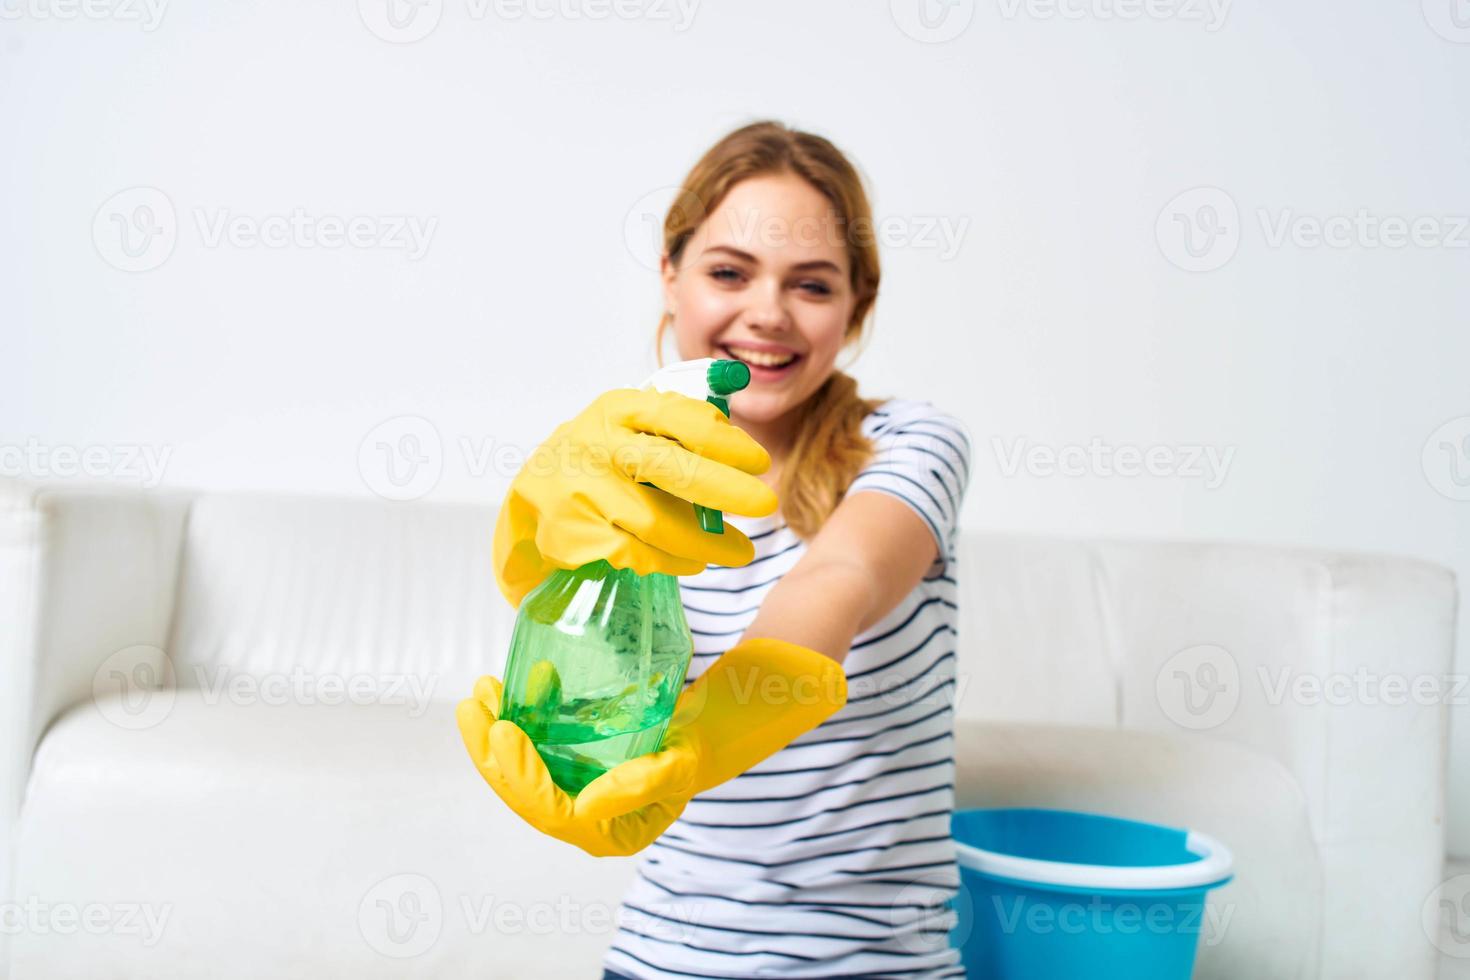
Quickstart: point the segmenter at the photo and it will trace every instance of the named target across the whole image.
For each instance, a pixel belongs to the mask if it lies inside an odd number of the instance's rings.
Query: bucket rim
[[[1207,889],[1223,884],[1232,877],[1233,855],[1218,839],[1197,830],[1186,830],[1185,849],[1201,859],[1181,864],[1146,866],[1117,866],[1062,862],[1016,856],[988,850],[956,840],[957,860],[961,866],[984,875],[1030,884],[1128,891],[1144,891],[1178,889]]]

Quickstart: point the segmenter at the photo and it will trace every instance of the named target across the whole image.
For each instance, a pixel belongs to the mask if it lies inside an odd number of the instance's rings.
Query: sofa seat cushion
[[[526,827],[485,787],[462,750],[449,702],[403,705],[238,704],[184,689],[158,723],[136,729],[115,726],[116,704],[85,704],[68,711],[44,736],[20,816],[16,894],[33,908],[11,948],[16,979],[101,975],[156,978],[592,977],[616,929],[616,906],[634,866],[631,859],[594,859]],[[1087,809],[1201,829],[1225,841],[1237,858],[1237,879],[1210,896],[1230,909],[1222,942],[1202,947],[1199,977],[1302,976],[1315,963],[1320,879],[1299,790],[1278,764],[1252,751],[1212,739],[1033,725],[963,722],[957,727],[959,805],[1038,805]],[[1271,903],[1294,894],[1291,908]]]
[[[200,691],[180,690],[164,720],[142,730],[119,729],[90,703],[67,712],[44,737],[28,788],[18,838],[17,894],[50,906],[108,906],[120,924],[126,905],[138,906],[163,928],[125,929],[27,930],[13,938],[14,977],[437,977],[529,977],[551,957],[571,974],[593,976],[615,929],[615,911],[634,862],[595,859],[526,827],[486,787],[464,752],[448,701],[416,706],[207,703]]]

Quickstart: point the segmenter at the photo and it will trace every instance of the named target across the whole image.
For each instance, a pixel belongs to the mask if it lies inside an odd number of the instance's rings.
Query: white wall
[[[637,381],[651,364],[650,334],[660,308],[654,274],[642,264],[647,212],[711,141],[733,126],[767,114],[827,133],[858,160],[894,233],[873,341],[854,369],[868,393],[928,398],[968,420],[979,447],[967,516],[972,525],[1073,534],[1220,537],[1414,554],[1470,572],[1470,505],[1451,465],[1470,475],[1470,447],[1440,449],[1470,432],[1470,233],[1452,219],[1470,214],[1470,18],[1453,21],[1451,4],[1149,2],[1069,0],[1054,17],[1043,0],[931,1],[929,30],[915,2],[814,3],[618,0],[627,20],[588,0],[506,1],[429,0],[397,31],[379,0],[291,5],[244,1],[153,7],[125,0],[7,0],[0,4],[0,254],[1,462],[5,471],[52,479],[63,466],[25,450],[88,449],[112,479],[150,483],[124,447],[167,453],[164,484],[362,494],[392,488],[375,444],[417,434],[428,465],[402,491],[435,499],[497,500],[506,475],[462,448],[529,447],[604,387]],[[1069,476],[1006,468],[1012,446],[1084,447],[1095,437],[1106,447],[1199,446],[1230,460],[1218,487],[1195,475]],[[256,224],[299,208],[311,221],[366,216],[375,235],[396,215],[433,223],[422,257],[382,246],[328,248],[298,237],[277,248],[210,237],[222,215]],[[1455,242],[1391,247],[1354,228],[1348,247],[1274,243],[1278,221],[1359,214],[1427,220],[1419,234]],[[1199,204],[1238,209],[1191,272],[1174,210],[1207,220]],[[1456,741],[1453,846],[1470,852],[1470,727],[1461,713]],[[167,232],[131,261],[114,221],[147,217]],[[947,248],[931,228],[963,233]]]

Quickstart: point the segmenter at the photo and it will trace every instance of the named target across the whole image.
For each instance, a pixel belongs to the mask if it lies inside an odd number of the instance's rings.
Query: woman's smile
[[[802,359],[801,355],[784,346],[767,343],[731,341],[718,346],[718,350],[723,356],[741,361],[749,367],[753,382],[773,383],[793,375]]]

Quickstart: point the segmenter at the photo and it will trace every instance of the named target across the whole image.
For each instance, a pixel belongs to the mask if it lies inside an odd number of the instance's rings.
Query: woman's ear
[[[665,252],[660,259],[660,272],[663,288],[664,308],[671,316],[675,309],[675,291],[674,287],[678,272],[678,268]]]

